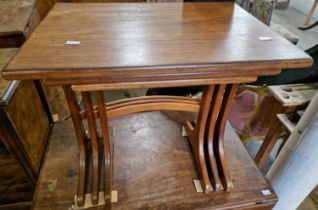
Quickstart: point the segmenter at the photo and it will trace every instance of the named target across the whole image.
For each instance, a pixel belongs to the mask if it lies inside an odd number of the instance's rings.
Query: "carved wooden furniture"
[[[34,84],[32,81],[6,81],[0,75],[0,172],[0,209],[9,209],[26,208],[31,206],[34,192],[42,160],[43,159],[50,130],[50,125]],[[16,53],[19,50],[15,48],[7,48],[5,49],[0,49],[0,72],[7,63]]]
[[[233,186],[228,171],[223,149],[225,124],[232,99],[237,87],[238,83],[255,81],[258,76],[278,74],[282,68],[294,68],[312,65],[312,59],[306,54],[280,37],[234,3],[169,3],[147,4],[61,4],[55,6],[14,59],[9,64],[3,74],[6,79],[17,79],[21,80],[40,79],[49,85],[62,85],[69,104],[78,142],[80,158],[80,167],[77,196],[77,204],[84,205],[86,190],[91,189],[93,204],[98,204],[98,191],[105,191],[106,206],[110,207],[110,197],[112,186],[112,150],[107,123],[110,118],[130,113],[153,110],[177,110],[200,113],[195,124],[189,121],[186,125],[199,175],[205,193],[224,189],[229,191]],[[204,93],[201,101],[191,100],[185,98],[173,97],[136,98],[104,104],[104,90],[136,88],[192,86],[205,85]],[[92,183],[87,182],[87,157],[92,157]],[[76,91],[82,94],[85,110],[80,110],[75,97]],[[89,137],[84,133],[83,120],[88,121]],[[258,38],[262,36],[271,36],[273,41],[263,41]],[[103,145],[100,139],[97,127],[102,131]],[[100,173],[102,164],[106,167],[104,175]],[[93,105],[91,97],[96,98],[97,106]],[[103,149],[103,156],[97,151]],[[101,126],[95,123],[99,121]],[[102,182],[103,186],[98,185]]]
[[[287,119],[285,113],[292,113],[296,111],[301,109],[305,109],[311,100],[314,96],[318,89],[318,83],[311,83],[309,84],[296,84],[284,85],[268,86],[270,93],[274,96],[275,100],[272,109],[276,112],[277,118],[273,121],[269,130],[258,152],[255,157],[255,161],[258,167],[261,168],[263,167],[270,154],[278,140],[287,129],[288,134],[292,132],[293,126],[289,124]]]
[[[118,192],[118,202],[112,205],[112,210],[127,209],[131,210],[138,209],[215,209],[271,209],[277,199],[276,195],[263,176],[231,127],[227,125],[225,135],[225,153],[228,164],[229,173],[233,180],[234,189],[230,192],[221,191],[209,194],[197,193],[193,184],[193,178],[197,177],[197,172],[191,152],[191,148],[186,139],[182,137],[181,132],[175,132],[181,130],[182,124],[173,121],[163,113],[157,112],[147,112],[111,119],[108,127],[113,131],[110,137],[114,144],[113,171],[114,181],[113,186]],[[74,203],[74,197],[78,175],[78,167],[75,163],[79,161],[76,139],[71,119],[55,124],[47,155],[42,168],[41,175],[34,201],[34,210],[51,209],[69,209]],[[262,190],[270,190],[270,195],[263,195]],[[106,209],[102,206],[95,209]]]

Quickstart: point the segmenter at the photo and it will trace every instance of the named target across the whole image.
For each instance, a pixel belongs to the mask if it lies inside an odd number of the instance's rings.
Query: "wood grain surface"
[[[16,34],[23,34],[24,32],[30,17],[36,7],[35,6],[35,0],[1,0],[0,3],[0,12],[1,16],[0,23],[0,37],[2,36],[6,36]]]
[[[192,182],[198,176],[189,143],[181,134],[181,125],[159,112],[146,112],[127,116],[111,120],[109,124],[112,131],[111,139],[114,145],[113,170],[114,176],[113,190],[118,190],[118,202],[112,205],[112,210],[127,209],[163,209],[168,210],[185,209],[270,209],[276,200],[276,196],[265,179],[255,165],[237,136],[230,126],[226,126],[225,141],[225,155],[228,160],[229,173],[235,187],[231,192],[218,191],[209,194],[197,193]],[[78,158],[75,134],[71,120],[56,123],[46,158],[41,173],[34,201],[34,210],[47,209],[68,209],[73,203],[76,192],[78,173]],[[269,189],[272,194],[264,196],[260,190]],[[99,209],[105,209],[104,205]]]
[[[43,107],[37,91],[34,85],[33,81],[22,81],[20,83],[15,91],[14,96],[11,100],[9,104],[3,108],[7,114],[18,135],[21,139],[21,142],[26,152],[30,159],[32,169],[37,175],[41,167],[42,160],[44,156],[46,149],[47,143],[50,133],[51,127],[46,113]]]
[[[48,79],[86,77],[123,76],[168,75],[202,74],[206,72],[213,73],[218,76],[231,72],[238,76],[247,76],[252,72],[257,75],[268,75],[283,68],[304,67],[312,64],[312,59],[302,51],[288,42],[238,6],[232,3],[161,3],[153,4],[125,3],[95,4],[91,3],[79,4],[57,3],[45,19],[22,48],[3,73],[5,79]],[[80,45],[65,45],[66,40],[80,41]],[[270,36],[273,41],[260,41],[259,36]],[[259,69],[267,69],[266,71],[258,74]]]

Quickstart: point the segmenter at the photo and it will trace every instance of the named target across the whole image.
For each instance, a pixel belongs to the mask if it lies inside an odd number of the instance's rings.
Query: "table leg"
[[[257,154],[256,155],[254,160],[259,169],[262,169],[266,162],[277,141],[281,135],[282,131],[284,128],[284,127],[280,121],[276,118],[269,130]]]
[[[225,85],[218,85],[220,86],[216,86],[214,93],[212,93],[213,95],[210,108],[209,118],[209,122],[207,130],[208,134],[207,142],[208,154],[208,158],[212,171],[214,183],[214,186],[216,191],[223,190],[224,188],[221,182],[218,171],[217,164],[215,157],[214,145],[215,145],[214,141],[215,139],[214,135],[216,126],[216,122],[221,108],[222,102],[222,98],[224,91]]]
[[[214,135],[214,139],[215,137],[216,141],[214,141],[214,150],[216,154],[216,158],[218,166],[220,176],[223,177],[224,184],[223,185],[226,191],[228,191],[233,188],[233,185],[231,179],[229,175],[227,166],[226,161],[224,155],[224,134],[229,112],[238,86],[237,84],[230,84],[226,86],[225,87],[224,93],[223,95],[222,106],[220,111],[218,115],[218,118],[216,122],[216,129]],[[223,86],[224,85],[220,85],[219,87],[222,92]]]
[[[214,85],[212,85],[204,88],[201,102],[200,110],[198,118],[197,123],[193,132],[190,132],[189,137],[189,138],[197,165],[200,177],[204,192],[207,193],[214,190],[213,189],[210,180],[207,166],[206,162],[205,147],[205,134],[206,124],[209,113],[209,109],[212,96],[214,89]]]
[[[101,126],[102,134],[103,134],[104,148],[104,158],[105,170],[104,183],[104,187],[105,203],[109,210],[111,207],[111,202],[112,182],[112,162],[113,164],[112,157],[112,149],[109,136],[108,121],[107,114],[105,108],[104,99],[104,95],[103,91],[97,91],[96,94],[96,98]]]
[[[224,155],[224,136],[225,128],[232,101],[233,101],[238,85],[236,84],[230,84],[228,85],[223,84],[219,85],[211,85],[204,88],[198,119],[194,129],[190,122],[186,122],[185,126],[187,134],[189,138],[195,158],[199,172],[200,178],[204,187],[204,192],[207,193],[212,190],[211,180],[215,191],[224,190],[229,191],[233,186],[232,182],[229,175],[226,162]]]
[[[90,136],[93,163],[92,178],[92,204],[96,205],[98,204],[99,188],[100,167],[99,160],[99,143],[96,126],[96,122],[94,113],[91,101],[89,92],[82,92],[82,94],[83,102],[87,118],[87,120]]]
[[[92,204],[98,204],[99,182],[101,170],[99,148],[100,143],[97,135],[96,122],[98,117],[101,125],[104,149],[104,164],[105,168],[104,183],[105,204],[110,210],[111,206],[112,178],[112,151],[108,127],[108,118],[113,111],[120,108],[133,113],[147,110],[176,109],[175,105],[181,105],[176,102],[180,102],[183,106],[177,106],[178,109],[183,110],[185,105],[192,104],[191,111],[199,111],[197,122],[194,129],[191,123],[186,123],[186,129],[189,137],[202,185],[205,193],[215,190],[230,190],[233,186],[229,176],[224,155],[224,133],[228,115],[238,84],[232,84],[227,85],[222,84],[220,85],[210,85],[205,87],[200,105],[196,102],[192,101],[191,103],[185,99],[170,98],[162,99],[160,98],[152,99],[166,106],[160,106],[156,103],[148,104],[147,100],[142,100],[137,104],[140,109],[136,109],[136,104],[131,101],[129,101],[116,108],[107,108],[104,102],[104,95],[103,91],[95,91],[97,108],[93,108],[90,96],[90,92],[85,91],[81,92],[85,110],[82,114],[78,106],[75,94],[70,88],[70,86],[64,86],[65,95],[67,97],[78,142],[80,157],[80,168],[77,198],[77,202],[80,206],[84,206],[87,180],[86,174],[87,166],[86,155],[87,149],[85,143],[87,139],[83,127],[82,120],[87,119],[92,149],[93,166],[92,181]],[[172,106],[171,104],[165,104],[166,100],[173,101],[176,103]],[[211,185],[212,180],[213,186]]]
[[[73,123],[75,130],[79,151],[79,174],[77,192],[77,202],[79,206],[83,206],[85,202],[85,198],[87,181],[86,173],[87,169],[87,160],[86,162],[87,154],[87,147],[86,142],[87,140],[85,132],[80,115],[80,110],[78,106],[76,97],[74,92],[72,91],[70,86],[63,86],[63,89],[68,102],[69,107],[72,118]]]

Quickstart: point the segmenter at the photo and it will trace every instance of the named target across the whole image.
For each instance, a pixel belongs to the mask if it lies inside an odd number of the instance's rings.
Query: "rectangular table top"
[[[312,59],[305,53],[274,32],[269,28],[237,5],[232,3],[107,3],[57,3],[48,15],[25,44],[3,73],[5,79],[54,79],[83,77],[120,76],[163,74],[175,74],[205,72],[214,72],[219,75],[227,71],[233,71],[238,76],[249,76],[249,72],[264,69],[268,70],[260,72],[256,76],[273,74],[272,69],[290,68],[304,67],[312,64]],[[271,41],[262,41],[259,37],[271,37]],[[79,41],[81,44],[66,44],[67,41]]]

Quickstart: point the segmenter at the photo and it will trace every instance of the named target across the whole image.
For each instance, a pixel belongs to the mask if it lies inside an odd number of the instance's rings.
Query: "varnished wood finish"
[[[199,112],[200,106],[199,101],[191,98],[180,97],[164,96],[154,96],[150,97],[137,97],[126,99],[114,101],[106,104],[105,107],[107,114],[108,118],[111,118],[129,114],[139,112],[155,110],[171,110],[180,111],[195,112]],[[82,119],[87,119],[86,113],[83,109],[80,113]],[[99,117],[99,113],[100,113],[99,109],[95,107],[94,112],[95,117]]]
[[[107,112],[106,114],[104,102],[105,103],[104,95],[103,91],[97,91],[96,94],[96,99],[98,106],[99,115],[102,133],[103,133],[104,149],[104,168],[105,166],[104,173],[104,189],[105,203],[107,208],[110,209],[111,207],[111,194],[113,186],[113,159],[112,161],[113,156],[112,145],[110,141],[109,131],[108,126],[108,114]]]
[[[83,103],[85,108],[89,130],[91,144],[92,154],[93,167],[92,184],[92,203],[95,205],[99,204],[98,203],[99,184],[100,170],[100,166],[99,147],[98,136],[97,131],[95,117],[89,92],[82,92]]]
[[[215,124],[221,108],[222,98],[224,91],[224,85],[218,85],[213,92],[213,97],[211,101],[209,102],[211,103],[210,107],[211,111],[209,113],[209,117],[208,121],[209,125],[207,127],[207,142],[208,158],[211,169],[212,169],[214,186],[216,191],[223,190],[224,188],[222,183],[221,182],[217,166],[217,163],[215,158],[214,143],[215,139],[214,135],[215,131]]]
[[[194,134],[189,134],[189,138],[195,158],[197,163],[197,167],[199,168],[200,177],[202,180],[203,189],[205,193],[208,193],[209,191],[213,191],[209,177],[208,172],[206,161],[205,148],[205,140],[204,138],[207,118],[209,113],[209,106],[211,99],[212,93],[214,89],[214,85],[210,85],[212,86],[205,87],[202,97],[199,115],[197,120],[197,124],[193,133]],[[209,158],[213,158],[215,157],[211,157]]]
[[[217,76],[204,74],[205,75],[195,75],[191,74],[189,75],[176,77],[176,75],[169,76],[163,77],[159,76],[159,77],[154,76],[151,78],[145,77],[123,78],[118,78],[104,81],[106,80],[100,78],[92,80],[89,79],[85,80],[81,79],[71,80],[46,80],[46,84],[50,85],[53,84],[67,84],[71,83],[73,84],[90,83],[94,84],[76,85],[72,85],[72,89],[75,91],[86,91],[124,89],[131,89],[145,88],[168,87],[193,86],[215,84],[219,84],[234,83],[241,82],[248,83],[256,81],[257,77],[251,75],[247,77],[227,77],[228,75],[221,77],[217,78]],[[127,82],[124,81],[127,80]]]
[[[230,84],[225,87],[225,89],[222,101],[222,107],[219,113],[218,120],[216,123],[217,131],[213,134],[215,135],[215,139],[214,143],[215,143],[214,149],[216,154],[219,170],[221,174],[220,174],[224,179],[224,185],[223,183],[224,188],[228,191],[232,188],[233,188],[233,185],[228,173],[227,164],[224,156],[224,136],[225,128],[227,120],[227,117],[230,110],[232,101],[234,98],[237,88],[238,84]]]
[[[191,181],[198,176],[189,145],[186,139],[177,130],[181,130],[182,125],[172,120],[164,114],[159,112],[147,112],[112,119],[108,124],[114,132],[111,138],[114,144],[113,172],[114,179],[113,190],[118,190],[118,202],[112,205],[112,210],[163,209],[167,210],[220,209],[262,209],[260,205],[265,209],[271,209],[277,198],[271,188],[258,169],[233,130],[227,125],[225,135],[225,155],[229,165],[229,172],[235,187],[230,193],[222,191],[207,194],[197,193]],[[71,120],[56,123],[44,165],[34,201],[34,210],[51,209],[67,209],[73,204],[76,191],[76,184],[78,176],[78,166],[73,163],[79,160],[74,129]],[[272,195],[264,196],[261,192],[262,189],[271,189]],[[53,188],[47,183],[56,183]],[[104,206],[94,209],[105,209]]]
[[[212,72],[216,75],[222,75],[229,71],[235,71],[236,76],[247,76],[252,72],[256,73],[261,69],[268,69],[269,74],[274,69],[304,67],[312,64],[312,59],[302,51],[288,42],[265,26],[238,6],[232,3],[190,3],[124,4],[69,4],[57,3],[42,23],[36,30],[4,72],[4,77],[8,79],[52,79],[85,77],[89,74],[91,78],[105,76],[133,76],[149,74],[176,74],[176,77],[181,76],[187,72],[194,73]],[[65,45],[66,40],[81,40],[81,45]],[[265,42],[258,39],[259,36],[271,36],[273,41]],[[63,18],[66,13],[68,18]],[[264,73],[258,75],[268,75]]]
[[[228,111],[238,83],[255,81],[258,76],[278,74],[282,68],[294,68],[312,65],[312,58],[276,34],[238,6],[232,3],[159,3],[157,4],[56,4],[52,10],[3,73],[4,78],[25,80],[40,79],[49,84],[63,85],[72,116],[80,151],[80,170],[77,202],[81,207],[84,203],[84,197],[86,192],[87,178],[85,172],[87,168],[87,143],[92,146],[92,187],[93,203],[97,203],[96,195],[98,188],[98,176],[101,165],[97,154],[98,148],[96,122],[98,118],[103,121],[102,134],[104,142],[104,160],[106,171],[103,176],[106,203],[110,208],[109,195],[112,187],[111,160],[112,153],[106,119],[124,114],[155,110],[179,110],[195,112],[199,109],[198,119],[192,128],[187,122],[187,128],[198,171],[198,177],[202,182],[206,193],[212,191],[211,179],[216,190],[233,188],[227,168],[224,151],[224,132]],[[206,87],[200,106],[185,100],[161,98],[153,101],[149,99],[128,101],[109,105],[103,103],[102,90],[133,88],[188,86],[205,85]],[[73,91],[82,92],[85,111],[81,113]],[[87,142],[82,123],[87,119],[91,141]],[[96,95],[97,90],[98,107],[94,110],[89,94]],[[66,40],[80,41],[80,45],[65,45]],[[259,36],[271,36],[273,40],[265,42],[260,40]],[[220,100],[215,104],[211,104],[214,96]]]
[[[87,149],[88,151],[86,144],[87,139],[83,125],[81,121],[80,115],[79,113],[80,111],[77,102],[76,97],[74,93],[69,86],[65,86],[63,87],[65,95],[68,101],[69,108],[71,113],[73,123],[76,133],[76,137],[78,145],[79,151],[79,176],[78,180],[77,199],[77,203],[80,205],[84,205],[86,190],[86,185],[87,181],[86,177],[87,165]]]

